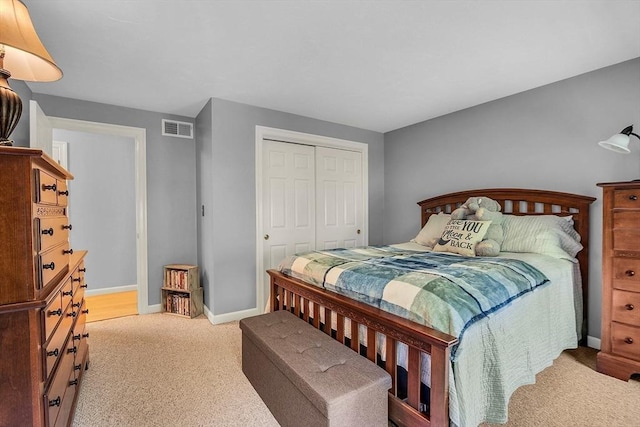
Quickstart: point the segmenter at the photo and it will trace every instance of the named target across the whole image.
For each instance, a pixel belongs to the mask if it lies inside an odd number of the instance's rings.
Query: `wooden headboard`
[[[431,215],[441,212],[450,213],[462,204],[470,197],[484,196],[496,200],[501,205],[503,213],[517,215],[558,215],[562,216],[571,215],[574,221],[574,227],[581,237],[581,243],[585,248],[576,255],[579,262],[582,281],[583,307],[583,338],[586,339],[587,329],[588,283],[589,235],[589,208],[591,203],[597,199],[592,197],[553,191],[510,188],[497,188],[493,189],[478,189],[445,194],[418,202],[421,209],[421,223],[423,227]]]

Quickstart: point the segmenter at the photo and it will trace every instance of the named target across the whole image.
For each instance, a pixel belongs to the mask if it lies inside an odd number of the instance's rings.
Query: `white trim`
[[[214,315],[205,304],[204,309],[204,313],[210,323],[215,325],[234,321],[238,321],[245,318],[255,316],[263,313],[262,311],[255,308],[251,309],[227,313],[220,315]]]
[[[152,305],[148,305],[147,308],[147,312],[146,314],[158,313],[162,312],[161,304],[156,304]]]
[[[93,289],[88,289],[84,292],[86,296],[94,296],[111,294],[124,292],[137,291],[139,286],[135,285],[127,285],[125,286],[118,286],[105,288]]]
[[[262,238],[263,234],[263,212],[262,207],[263,139],[271,139],[287,142],[353,151],[361,153],[362,157],[363,213],[364,224],[363,245],[368,245],[369,226],[368,205],[368,144],[318,135],[310,134],[287,130],[267,127],[256,125],[255,154],[256,204],[256,308],[252,309],[258,314],[262,314],[262,309],[266,304],[263,282],[264,278],[263,245]]]
[[[55,117],[49,117],[52,128],[134,138],[135,147],[135,175],[136,197],[136,226],[137,234],[136,245],[137,267],[138,299],[138,314],[154,312],[148,302],[148,265],[147,242],[147,197],[146,164],[146,129],[133,127],[63,118]]]
[[[52,156],[63,168],[68,169],[68,143],[61,141],[52,141]],[[59,156],[54,155],[57,148]]]
[[[596,337],[588,336],[587,337],[587,345],[588,347],[600,350],[601,348],[601,339]]]

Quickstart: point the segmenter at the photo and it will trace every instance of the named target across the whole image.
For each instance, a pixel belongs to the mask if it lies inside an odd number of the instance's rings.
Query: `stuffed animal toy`
[[[496,256],[499,254],[501,245],[504,239],[504,234],[502,226],[502,218],[501,207],[498,202],[487,197],[469,197],[465,203],[451,213],[451,219],[492,221],[483,240],[476,245],[475,252],[477,256]]]

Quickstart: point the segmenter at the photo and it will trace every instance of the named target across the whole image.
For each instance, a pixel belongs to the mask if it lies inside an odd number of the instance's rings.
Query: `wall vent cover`
[[[184,138],[193,139],[193,124],[188,122],[184,122],[172,120],[162,119],[162,136],[170,136]]]

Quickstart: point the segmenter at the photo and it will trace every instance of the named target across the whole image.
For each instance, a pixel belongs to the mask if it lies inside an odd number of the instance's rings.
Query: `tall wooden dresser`
[[[67,216],[67,180],[74,178],[41,150],[0,146],[0,407],[0,426],[70,426],[83,373],[88,366],[89,355],[85,322],[87,310],[84,301],[84,258],[87,251],[75,251],[69,247],[69,233],[72,228]]]
[[[630,182],[604,183],[597,184],[603,189],[603,267],[601,351],[597,354],[597,371],[627,381],[633,373],[640,373],[640,181]]]

